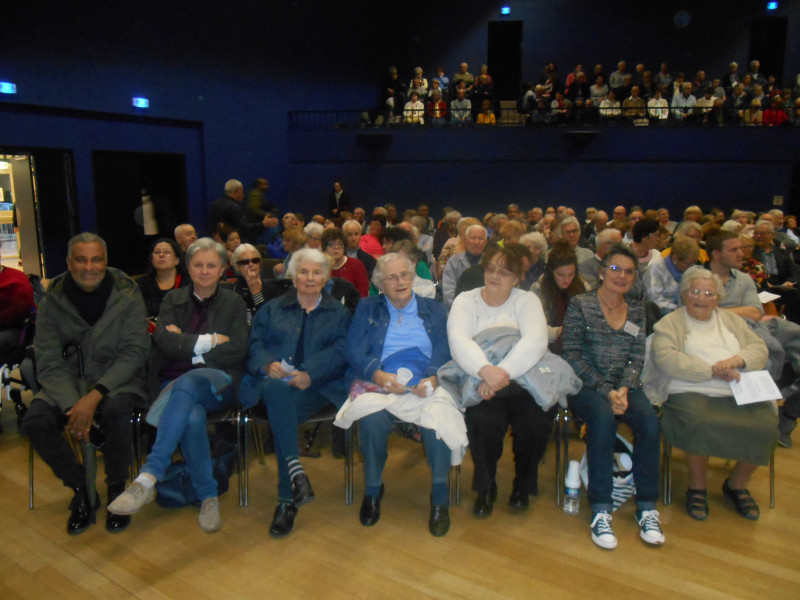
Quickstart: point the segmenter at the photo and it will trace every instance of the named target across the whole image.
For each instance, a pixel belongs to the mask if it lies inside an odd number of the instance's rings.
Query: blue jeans
[[[325,396],[312,389],[301,390],[291,387],[280,379],[268,378],[261,383],[261,402],[266,407],[270,426],[272,431],[279,476],[278,491],[280,501],[289,502],[293,500],[286,458],[299,456],[299,449],[297,441],[297,427],[328,406],[330,402]]]
[[[588,499],[593,511],[611,511],[613,507],[612,492],[613,455],[617,429],[617,418],[630,426],[633,432],[633,472],[636,489],[636,502],[638,510],[651,510],[655,508],[658,495],[660,428],[656,413],[645,394],[640,390],[628,390],[628,407],[625,413],[618,417],[613,413],[608,399],[592,388],[585,386],[575,395],[568,398],[569,407],[587,424],[587,456],[589,480]]]
[[[389,411],[384,410],[362,417],[359,421],[359,434],[361,450],[364,456],[364,463],[365,483],[367,487],[379,487],[382,482],[382,474],[388,454],[387,445],[388,437],[392,431],[395,418]],[[437,439],[435,431],[420,427],[427,460],[432,472],[432,479],[434,484],[446,484],[449,475],[451,451],[441,439]]]
[[[159,423],[155,442],[142,470],[159,480],[163,478],[165,471],[170,464],[172,455],[179,443],[195,490],[201,500],[218,496],[217,484],[213,474],[210,446],[206,429],[206,415],[233,406],[235,399],[233,387],[227,384],[227,377],[223,371],[207,368],[193,369],[180,376],[174,383],[169,401],[163,411]],[[213,389],[223,389],[220,396],[215,395]]]

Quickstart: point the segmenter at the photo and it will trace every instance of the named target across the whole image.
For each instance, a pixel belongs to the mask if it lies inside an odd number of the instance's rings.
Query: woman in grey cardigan
[[[669,443],[685,451],[689,474],[689,487],[686,497],[686,508],[692,519],[705,520],[709,513],[706,489],[706,472],[710,455],[736,460],[736,464],[723,486],[723,493],[743,517],[755,521],[759,516],[759,508],[746,488],[748,481],[759,465],[767,465],[777,442],[777,413],[773,403],[761,402],[739,406],[732,396],[730,381],[740,380],[740,372],[763,369],[767,358],[767,348],[763,341],[753,333],[742,318],[717,306],[725,291],[718,277],[702,267],[696,266],[687,270],[682,278],[680,292],[684,306],[665,317],[656,324],[651,350],[651,359],[643,377],[646,392],[653,403],[662,404],[662,431]]]
[[[570,407],[587,425],[588,498],[592,511],[591,538],[599,546],[606,549],[616,548],[617,540],[611,527],[612,493],[612,471],[618,419],[629,425],[634,435],[633,472],[636,485],[636,519],[640,527],[640,536],[647,543],[658,545],[665,543],[657,509],[660,435],[657,415],[641,388],[640,378],[645,356],[645,309],[642,301],[624,299],[636,279],[638,259],[626,245],[616,243],[607,253],[599,271],[600,285],[596,290],[572,298],[563,321],[563,356],[583,382],[583,388],[568,400]]]

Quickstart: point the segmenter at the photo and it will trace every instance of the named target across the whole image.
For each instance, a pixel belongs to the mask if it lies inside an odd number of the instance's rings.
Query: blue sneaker
[[[662,531],[659,518],[659,512],[655,510],[636,511],[636,519],[640,527],[640,536],[646,542],[653,545],[662,545],[665,541],[665,537]]]
[[[594,512],[591,524],[591,531],[592,541],[599,546],[605,549],[614,549],[617,545],[617,540],[611,525],[612,518],[611,514],[605,511]]]

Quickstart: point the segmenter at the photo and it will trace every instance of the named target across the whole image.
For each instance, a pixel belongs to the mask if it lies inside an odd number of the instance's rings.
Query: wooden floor
[[[661,548],[648,547],[639,538],[631,501],[613,516],[619,545],[615,551],[602,551],[590,541],[585,495],[579,516],[567,516],[554,504],[554,460],[552,446],[540,471],[541,491],[526,514],[512,514],[506,503],[512,477],[509,446],[498,477],[500,499],[491,518],[480,522],[471,516],[471,459],[465,459],[462,506],[451,508],[452,528],[447,536],[436,540],[427,531],[429,476],[420,445],[392,435],[381,521],[374,528],[362,528],[357,517],[363,488],[360,464],[356,474],[356,500],[350,507],[344,504],[342,462],[331,457],[328,438],[321,439],[322,458],[304,460],[318,499],[300,510],[293,533],[282,541],[269,538],[268,529],[275,503],[276,469],[272,455],[262,467],[251,453],[251,507],[238,509],[235,487],[221,498],[223,528],[212,536],[199,530],[195,508],[165,510],[152,504],[135,516],[129,530],[117,535],[107,534],[101,522],[76,538],[65,533],[70,495],[37,457],[35,510],[27,508],[27,443],[16,431],[12,407],[6,405],[2,416],[5,432],[0,435],[0,598],[251,598],[323,599],[334,598],[607,598],[800,599],[800,448],[777,450],[777,508],[768,509],[768,470],[759,470],[750,488],[762,508],[761,520],[752,523],[738,516],[720,495],[726,467],[722,461],[713,462],[710,478],[710,517],[704,524],[689,519],[681,503],[687,475],[678,451],[674,462],[675,504],[660,507],[667,543]],[[574,439],[569,449],[576,460],[583,452],[583,443]]]

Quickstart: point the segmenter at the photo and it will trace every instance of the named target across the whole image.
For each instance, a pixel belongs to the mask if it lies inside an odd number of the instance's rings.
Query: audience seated
[[[206,429],[206,414],[232,407],[236,400],[236,389],[244,371],[243,367],[247,349],[248,328],[244,303],[238,295],[228,289],[219,289],[219,281],[226,267],[227,252],[224,246],[209,238],[201,238],[188,248],[187,257],[191,285],[168,295],[162,305],[154,335],[155,353],[150,362],[160,381],[160,393],[148,412],[147,421],[158,428],[155,442],[139,475],[108,507],[109,513],[125,517],[135,513],[155,498],[157,482],[163,479],[179,444],[194,488],[201,503],[198,523],[203,532],[212,533],[221,527],[217,482],[214,477],[210,446]]]
[[[411,287],[414,276],[411,262],[400,254],[390,253],[379,258],[373,281],[382,294],[360,303],[347,335],[347,358],[349,365],[346,377],[350,396],[338,413],[335,425],[347,428],[355,419],[359,419],[359,439],[364,459],[365,492],[359,515],[362,526],[373,526],[379,521],[384,488],[382,472],[387,458],[388,438],[393,429],[393,421],[398,418],[418,425],[432,475],[430,502],[429,532],[439,538],[448,532],[450,524],[448,478],[452,454],[455,464],[460,464],[466,445],[464,419],[451,397],[449,407],[442,404],[441,396],[435,401],[433,396],[438,384],[436,372],[450,357],[446,331],[446,314],[443,306],[434,300],[417,296]],[[406,367],[413,375],[409,381],[398,381],[400,367]]]
[[[604,260],[598,289],[575,297],[569,304],[563,325],[563,356],[583,381],[583,387],[577,395],[568,397],[570,407],[587,425],[588,494],[591,511],[591,538],[598,546],[608,549],[616,548],[617,540],[611,525],[612,497],[612,470],[617,417],[630,426],[634,436],[633,460],[636,483],[636,519],[640,529],[640,537],[648,544],[661,545],[665,542],[657,509],[660,441],[658,418],[641,386],[640,379],[645,357],[645,309],[643,301],[626,300],[626,295],[636,277],[637,257],[625,246],[620,244],[611,248]]]
[[[732,396],[730,382],[741,379],[740,371],[762,370],[767,360],[767,348],[741,317],[718,308],[718,301],[725,293],[724,285],[715,274],[698,265],[686,270],[680,288],[684,306],[657,323],[652,343],[652,358],[643,378],[646,393],[652,402],[662,406],[662,434],[670,444],[685,451],[688,470],[688,487],[685,504],[690,517],[702,521],[709,516],[706,483],[709,455],[737,461],[722,487],[723,496],[729,500],[740,515],[750,520],[759,519],[759,508],[747,489],[748,482],[758,467],[768,465],[778,438],[777,421],[774,403],[758,402],[739,406]]]
[[[136,280],[145,302],[148,319],[154,324],[164,297],[171,290],[188,285],[190,280],[182,262],[182,252],[177,242],[167,238],[160,238],[151,246],[148,273]]]

